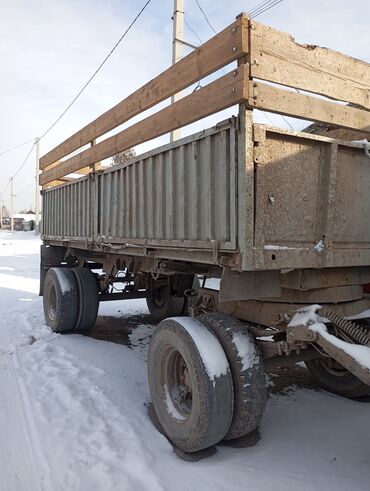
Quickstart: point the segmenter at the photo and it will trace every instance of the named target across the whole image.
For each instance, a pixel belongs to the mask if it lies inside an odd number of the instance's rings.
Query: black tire
[[[46,323],[54,332],[61,333],[73,331],[76,325],[78,316],[78,299],[77,284],[75,276],[69,268],[50,268],[45,277],[43,293],[43,304]]]
[[[195,452],[209,447],[222,440],[228,431],[233,416],[233,390],[231,374],[227,360],[222,348],[217,339],[207,327],[197,320],[187,317],[163,320],[155,329],[150,342],[148,358],[148,375],[151,398],[159,421],[165,433],[175,446],[186,452]]]
[[[99,289],[96,276],[87,268],[73,268],[72,271],[76,278],[78,293],[79,304],[77,320],[75,329],[81,331],[85,331],[94,327],[98,313],[99,303]]]
[[[201,322],[209,326],[220,342],[227,357],[232,374],[234,391],[234,413],[231,425],[224,439],[232,439],[239,438],[251,432],[260,426],[267,400],[267,391],[262,358],[254,339],[239,320],[221,313],[202,314],[198,318]],[[246,353],[246,366],[243,366],[243,355],[241,349]]]
[[[333,359],[329,358],[320,358],[312,360],[306,361],[305,364],[312,377],[321,388],[327,391],[350,399],[354,399],[369,395],[370,393],[370,387],[365,384]]]
[[[159,322],[169,317],[177,316],[181,315],[184,307],[185,297],[176,297],[171,294],[170,284],[165,284],[159,288],[154,288],[146,299],[147,305],[153,319],[155,321]]]

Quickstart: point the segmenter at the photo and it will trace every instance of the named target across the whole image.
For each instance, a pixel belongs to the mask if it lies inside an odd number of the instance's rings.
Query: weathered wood
[[[40,177],[40,184],[42,185],[59,178],[77,171],[134,146],[152,139],[189,124],[193,122],[246,100],[248,96],[248,86],[243,82],[248,75],[248,68],[244,65],[182,99],[111,137],[61,163],[56,167],[42,173]]]
[[[258,82],[248,82],[251,87],[248,101],[250,106],[259,109],[307,120],[319,122],[331,123],[344,128],[359,130],[370,134],[370,112],[352,107],[339,104],[319,98],[293,92]]]
[[[252,20],[252,26],[250,31],[251,73],[252,77],[316,93],[338,100],[352,102],[370,110],[370,64],[329,49],[316,46],[299,44],[295,42],[294,38],[288,34],[256,22]]]
[[[40,169],[44,169],[49,165],[59,159],[68,155],[72,152],[120,125],[137,115],[175,94],[222,67],[243,56],[248,52],[248,17],[242,17],[190,54],[155,78],[76,133],[45,155],[40,160]]]

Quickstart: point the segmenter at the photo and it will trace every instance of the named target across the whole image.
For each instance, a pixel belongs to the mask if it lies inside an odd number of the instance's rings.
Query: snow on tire
[[[208,325],[219,341],[223,348],[228,360],[232,374],[234,391],[234,413],[231,425],[224,439],[234,439],[244,436],[260,426],[267,399],[267,391],[261,356],[258,350],[252,335],[247,332],[244,325],[238,320],[221,313],[202,314],[198,318],[201,322]]]
[[[44,312],[46,323],[53,331],[59,333],[72,331],[76,326],[78,315],[78,302],[77,285],[75,276],[69,268],[50,268],[45,276],[43,302]]]
[[[229,364],[222,348],[217,339],[207,327],[198,320],[187,317],[180,317],[163,320],[155,329],[150,342],[148,358],[148,377],[152,402],[159,421],[165,433],[177,447],[186,452],[195,452],[209,447],[222,440],[230,428],[233,412],[233,388]]]

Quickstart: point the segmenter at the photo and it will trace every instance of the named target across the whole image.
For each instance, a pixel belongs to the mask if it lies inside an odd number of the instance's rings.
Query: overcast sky
[[[0,124],[0,152],[42,134],[65,108],[116,42],[146,0],[0,0],[0,50],[1,68],[0,87],[1,101]],[[97,76],[67,114],[41,142],[41,155],[66,138],[169,66],[171,59],[173,0],[152,0],[142,16]],[[294,35],[297,41],[329,47],[370,62],[370,37],[368,23],[369,0],[283,0],[280,4],[258,17],[259,21]],[[217,32],[230,24],[240,12],[247,12],[262,0],[199,0]],[[14,182],[15,209],[34,207],[35,158],[33,154]],[[29,150],[31,144],[0,157],[0,194]],[[186,19],[203,41],[212,36],[212,31],[205,21],[194,0],[185,0]],[[200,43],[191,31],[186,30],[186,40],[194,44]],[[5,204],[9,207],[10,193],[8,188],[4,196]],[[271,116],[277,124],[284,126],[284,121],[277,116]],[[224,114],[207,121],[211,126]]]

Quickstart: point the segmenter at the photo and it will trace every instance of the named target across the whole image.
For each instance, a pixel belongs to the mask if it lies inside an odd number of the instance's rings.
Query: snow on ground
[[[305,490],[368,491],[370,479],[370,430],[369,403],[349,401],[318,391],[294,388],[270,397],[261,430],[261,440],[253,447],[241,449],[219,446],[215,455],[196,463],[184,462],[175,455],[171,445],[153,426],[147,414],[148,394],[145,355],[151,330],[150,325],[140,325],[130,334],[131,347],[98,340],[79,335],[55,335],[44,325],[42,299],[38,297],[39,241],[32,233],[0,233],[0,436],[0,491],[48,491],[175,490],[234,490],[269,491]],[[139,300],[130,302],[107,302],[101,306],[100,313],[122,318],[123,324],[128,315],[146,314],[145,302]]]

